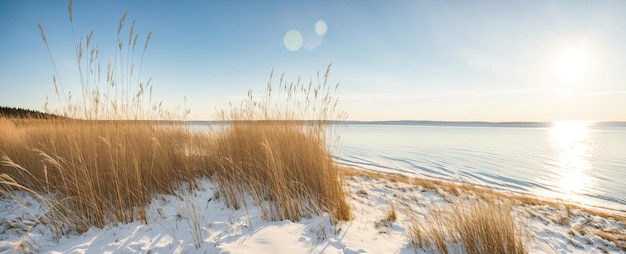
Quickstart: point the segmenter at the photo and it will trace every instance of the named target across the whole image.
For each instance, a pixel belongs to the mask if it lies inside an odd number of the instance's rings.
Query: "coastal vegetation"
[[[60,118],[59,116],[52,114],[42,112],[33,110],[13,107],[0,106],[0,117],[9,118],[23,118],[46,119],[56,119]]]
[[[0,127],[0,198],[10,198],[28,210],[30,205],[19,198],[25,193],[38,199],[47,208],[30,227],[41,224],[50,228],[58,241],[64,235],[87,232],[92,227],[102,228],[113,225],[138,221],[149,224],[148,212],[151,203],[158,194],[183,195],[197,189],[201,180],[208,179],[215,187],[215,198],[234,210],[257,209],[265,221],[298,220],[327,214],[334,225],[353,219],[356,213],[351,210],[350,200],[354,194],[346,190],[345,179],[357,176],[405,183],[438,192],[442,197],[455,196],[447,204],[422,215],[404,209],[393,201],[383,209],[385,226],[391,227],[401,214],[411,218],[408,234],[415,248],[447,253],[460,250],[465,253],[527,253],[526,234],[512,213],[512,207],[533,204],[561,205],[521,196],[502,194],[487,189],[441,181],[403,177],[341,167],[332,160],[332,150],[338,127],[333,121],[346,119],[347,114],[338,108],[337,84],[331,83],[331,67],[309,79],[286,80],[284,74],[275,82],[272,72],[264,94],[258,95],[251,90],[245,100],[217,112],[221,125],[204,127],[201,132],[187,125],[189,110],[183,106],[170,111],[160,102],[153,99],[151,81],[141,82],[141,64],[152,34],[147,35],[137,69],[133,57],[139,36],[134,32],[135,22],[126,31],[126,12],[121,18],[117,31],[118,42],[114,58],[101,80],[98,45],[91,41],[93,31],[74,43],[82,88],[78,99],[65,90],[57,72],[54,78],[55,94],[63,107],[43,113],[28,110],[1,108]],[[188,220],[197,249],[202,241],[200,223],[192,213]],[[613,243],[625,250],[623,236],[602,231],[596,236],[614,239]],[[44,29],[40,26],[43,40],[52,56]],[[69,19],[72,24],[72,4],[70,0]],[[571,205],[569,209],[585,209]],[[615,216],[617,220],[626,221],[623,217]]]

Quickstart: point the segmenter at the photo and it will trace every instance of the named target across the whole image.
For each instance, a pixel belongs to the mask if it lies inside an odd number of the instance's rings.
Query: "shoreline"
[[[602,217],[614,217],[615,219],[626,223],[626,211],[613,209],[606,207],[591,206],[562,199],[551,200],[550,198],[504,190],[499,190],[474,184],[466,183],[459,183],[451,181],[410,176],[395,173],[377,172],[365,169],[358,169],[344,166],[340,166],[340,174],[347,176],[366,176],[378,179],[383,179],[394,182],[400,182],[423,187],[427,189],[434,190],[440,189],[444,191],[458,195],[472,193],[477,194],[482,197],[492,196],[517,201],[525,205],[547,205],[555,207],[566,205],[571,209],[580,209],[585,212]]]
[[[116,251],[141,252],[150,251],[179,253],[189,251],[213,253],[217,252],[292,253],[314,252],[335,253],[381,253],[385,252],[406,253],[428,253],[433,250],[426,246],[418,247],[411,232],[415,218],[424,223],[437,223],[431,214],[450,205],[478,200],[494,201],[513,198],[511,214],[521,226],[527,250],[531,253],[565,252],[570,253],[618,253],[626,251],[626,218],[607,219],[600,214],[562,203],[552,202],[548,205],[533,198],[518,197],[466,184],[456,184],[443,181],[412,178],[397,175],[365,171],[341,166],[339,173],[354,216],[351,220],[333,223],[327,213],[297,220],[265,221],[256,205],[236,210],[226,207],[222,198],[216,195],[216,185],[206,178],[198,179],[197,188],[192,190],[184,186],[172,194],[156,194],[150,203],[146,222],[121,223],[99,229],[94,227],[81,234],[69,234],[55,241],[43,224],[30,224],[28,215],[19,213],[21,208],[11,205],[4,206],[0,213],[5,219],[0,225],[4,230],[4,239],[0,239],[0,252],[9,251],[18,244],[23,244],[23,250],[38,252],[88,252]],[[25,201],[32,202],[34,209],[44,209],[23,195]],[[20,228],[31,228],[25,236],[21,232]],[[253,197],[247,194],[247,200],[252,204]]]

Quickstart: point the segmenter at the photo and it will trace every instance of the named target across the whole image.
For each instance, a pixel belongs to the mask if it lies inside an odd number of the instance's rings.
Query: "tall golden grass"
[[[198,144],[204,137],[194,135],[175,127],[156,127],[148,123],[141,122],[119,121],[106,122],[69,120],[22,120],[0,119],[0,171],[7,179],[11,178],[22,187],[2,185],[5,194],[18,190],[29,190],[46,196],[46,200],[57,200],[53,205],[69,218],[73,229],[80,232],[93,225],[99,227],[116,222],[128,222],[136,220],[146,220],[146,205],[152,197],[152,193],[172,193],[183,182],[193,183],[197,176],[197,165],[193,164],[194,157],[185,152],[191,144]]]
[[[489,253],[500,254],[509,253],[528,253],[522,229],[515,221],[511,212],[511,204],[500,202],[493,200],[488,202],[483,200],[473,200],[471,201],[455,202],[442,207],[432,209],[422,218],[412,214],[412,221],[409,231],[414,246],[428,250],[434,253],[468,253],[472,254]]]
[[[216,182],[226,203],[235,208],[240,208],[246,194],[252,194],[266,219],[275,220],[285,219],[296,220],[302,217],[327,212],[334,218],[341,220],[349,218],[349,210],[335,166],[327,150],[323,135],[314,135],[302,129],[308,128],[302,123],[284,122],[256,122],[234,123],[214,135],[195,133],[180,125],[139,121],[109,121],[14,119],[0,119],[0,172],[4,179],[2,186],[3,194],[8,195],[17,190],[36,193],[46,200],[55,200],[49,205],[60,212],[46,215],[52,221],[63,221],[73,231],[81,232],[92,226],[101,227],[114,222],[146,221],[146,206],[154,193],[173,193],[184,181],[192,185],[198,177],[208,176]]]
[[[151,31],[146,38],[137,72],[134,58],[138,36],[133,22],[125,38],[126,12],[118,24],[115,54],[103,73],[99,59],[99,46],[92,41],[93,31],[74,44],[81,83],[80,99],[76,99],[71,92],[66,92],[56,70],[53,82],[61,107],[58,114],[77,119],[0,119],[0,195],[9,197],[17,191],[27,192],[43,201],[49,210],[39,216],[39,223],[47,223],[58,236],[70,232],[83,232],[92,226],[101,227],[119,222],[146,221],[147,204],[155,193],[173,193],[184,185],[192,188],[199,177],[207,176],[217,185],[220,196],[227,205],[235,209],[249,209],[246,199],[250,195],[266,220],[293,220],[328,212],[334,220],[350,220],[350,210],[343,188],[338,167],[332,162],[329,140],[333,132],[333,121],[345,119],[346,113],[337,109],[338,100],[335,95],[338,85],[329,84],[331,66],[315,80],[288,82],[283,74],[275,87],[271,76],[264,94],[258,97],[251,91],[240,104],[220,111],[218,118],[229,123],[209,135],[191,131],[184,123],[137,121],[141,119],[184,120],[189,111],[168,111],[158,102],[153,101],[151,81],[141,82],[141,65],[151,37]],[[425,219],[414,216],[410,233],[416,246],[443,253],[459,248],[468,253],[526,253],[523,237],[510,214],[510,203],[477,201],[455,204],[429,213]],[[422,181],[422,185],[434,188],[445,188],[450,192],[459,192],[458,187],[448,183]],[[388,212],[389,220],[396,219],[396,210],[392,204]],[[40,26],[42,38],[52,56],[44,29]],[[72,2],[70,0],[69,15],[73,30]]]
[[[0,119],[0,172],[4,179],[1,186],[4,194],[8,195],[17,190],[36,193],[46,200],[53,200],[49,206],[59,212],[45,215],[52,221],[62,221],[73,231],[82,232],[92,226],[102,227],[110,223],[146,220],[146,206],[154,193],[172,193],[184,182],[192,184],[198,177],[209,176],[219,187],[219,191],[227,204],[238,209],[244,203],[246,194],[252,194],[267,220],[298,220],[303,216],[309,216],[326,212],[339,221],[349,219],[350,213],[336,168],[330,156],[321,126],[300,121],[250,121],[234,122],[217,132],[209,135],[190,131],[184,124],[142,121],[104,121],[78,120]]]
[[[273,220],[287,219],[297,221],[303,216],[309,216],[326,212],[336,219],[345,220],[350,219],[350,212],[336,168],[321,138],[304,133],[297,123],[236,123],[218,136],[210,161],[221,195],[231,207],[237,208],[245,204],[245,193],[251,193],[266,219]]]
[[[339,173],[344,176],[366,176],[371,178],[393,182],[400,182],[417,186],[428,190],[435,191],[443,195],[453,195],[459,197],[477,197],[489,203],[498,202],[509,202],[514,206],[533,206],[550,207],[559,212],[555,215],[545,215],[537,214],[531,210],[525,209],[531,216],[543,218],[556,224],[565,225],[569,223],[572,210],[579,210],[592,216],[595,216],[612,219],[626,224],[626,218],[618,212],[613,212],[591,208],[580,204],[573,203],[563,200],[550,200],[543,198],[520,194],[508,193],[474,185],[449,182],[440,180],[410,177],[394,174],[388,174],[342,167]],[[587,234],[591,234],[604,239],[613,243],[620,248],[626,251],[626,246],[623,242],[623,234],[616,232],[610,228],[596,228],[594,231],[582,230]],[[424,224],[433,224],[437,222],[429,217],[421,220],[413,215],[408,214],[417,222]],[[572,231],[580,231],[576,227],[572,227]],[[443,211],[449,212],[451,209],[443,209]],[[417,231],[413,233],[418,233],[421,231]]]
[[[78,93],[66,89],[65,78],[60,76],[57,69],[55,59],[43,25],[39,24],[42,39],[50,56],[54,68],[53,83],[60,108],[54,109],[49,108],[49,102],[47,97],[43,108],[46,112],[67,117],[93,120],[100,119],[109,119],[114,120],[125,119],[129,120],[156,119],[186,119],[190,109],[178,107],[176,111],[163,106],[162,101],[153,100],[153,87],[151,83],[151,77],[144,82],[141,77],[144,58],[152,36],[152,30],[146,35],[143,47],[137,45],[140,36],[136,29],[136,19],[127,27],[128,10],[123,14],[117,26],[116,42],[114,49],[113,56],[104,62],[100,60],[101,53],[99,43],[93,40],[95,31],[93,30],[76,40],[73,15],[73,1],[69,0],[68,10],[76,62],[76,67],[80,88]],[[139,58],[135,56],[138,50],[142,50]]]
[[[38,198],[48,206],[48,211],[39,216],[39,223],[47,223],[58,236],[71,232],[82,232],[93,226],[100,227],[120,222],[125,223],[137,220],[146,221],[146,208],[154,193],[172,193],[182,186],[194,187],[194,181],[206,175],[219,186],[218,190],[226,203],[234,208],[248,208],[245,203],[246,195],[252,195],[267,220],[291,219],[296,221],[302,217],[328,212],[335,221],[349,219],[350,213],[336,168],[332,161],[326,140],[330,120],[343,115],[336,110],[337,102],[333,89],[327,84],[330,65],[322,80],[318,74],[316,85],[299,81],[288,83],[282,75],[278,87],[273,87],[270,78],[265,95],[258,100],[252,94],[238,106],[219,112],[220,119],[230,122],[217,132],[207,134],[190,130],[187,124],[169,120],[185,119],[189,111],[169,111],[152,100],[152,88],[148,82],[141,82],[141,63],[152,33],[147,36],[142,55],[138,75],[133,58],[138,37],[133,21],[126,39],[124,30],[127,12],[118,24],[116,50],[104,73],[98,60],[99,54],[98,44],[92,41],[93,31],[74,42],[82,95],[76,99],[71,91],[66,91],[56,69],[52,80],[62,109],[53,111],[69,118],[55,120],[19,119],[0,119],[0,195],[11,197],[17,191],[27,192]],[[55,65],[44,29],[40,24],[42,38]],[[68,8],[73,32],[73,8],[71,0]],[[164,120],[169,122],[137,121],[141,119]]]
[[[265,218],[272,220],[298,220],[303,216],[309,216],[326,212],[334,219],[345,220],[350,219],[350,212],[338,173],[337,167],[333,162],[329,151],[328,136],[332,134],[333,120],[341,119],[346,114],[336,109],[338,100],[334,93],[339,85],[329,86],[330,64],[322,77],[318,74],[316,82],[302,82],[300,78],[295,82],[288,83],[282,75],[277,85],[272,85],[272,74],[265,93],[258,98],[250,91],[247,99],[243,100],[240,105],[220,112],[220,118],[232,123],[217,134],[210,161],[214,176],[223,195],[229,205],[235,208],[245,205],[245,193],[251,193]]]
[[[533,196],[495,190],[485,187],[463,183],[458,183],[441,180],[413,177],[408,177],[403,175],[384,173],[341,167],[339,170],[341,175],[346,176],[365,176],[377,179],[382,179],[393,182],[400,182],[410,184],[434,191],[447,193],[457,196],[470,195],[474,195],[486,200],[498,199],[505,200],[509,200],[521,205],[547,205],[555,208],[564,207],[566,211],[577,209],[594,216],[609,218],[626,223],[626,218],[618,212],[614,212],[591,208],[582,204],[573,203],[565,200],[559,200],[549,199]],[[555,224],[558,221],[554,220]]]

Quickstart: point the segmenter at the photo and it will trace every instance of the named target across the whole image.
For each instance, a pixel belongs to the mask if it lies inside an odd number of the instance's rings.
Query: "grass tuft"
[[[334,219],[345,220],[349,219],[349,210],[337,171],[321,137],[310,135],[302,131],[302,124],[288,123],[271,123],[255,122],[253,123],[235,123],[217,137],[213,150],[210,168],[215,169],[213,177],[218,184],[221,195],[231,207],[238,208],[244,205],[244,192],[252,194],[268,220],[280,220],[285,219],[296,221],[303,217],[328,212]]]
[[[516,224],[511,213],[511,205],[507,203],[495,202],[487,202],[479,200],[452,203],[444,207],[435,208],[425,215],[424,220],[413,215],[409,233],[414,247],[425,249],[435,253],[511,253],[528,253],[521,227]]]
[[[115,222],[127,223],[136,220],[146,220],[145,208],[153,193],[171,193],[183,182],[193,182],[195,178],[193,158],[184,153],[184,148],[202,139],[175,127],[156,127],[148,123],[120,121],[101,122],[95,121],[58,120],[12,120],[4,119],[0,121],[6,127],[0,128],[0,136],[12,136],[16,138],[0,140],[0,152],[2,156],[0,163],[0,172],[9,176],[28,189],[59,201],[55,205],[75,221],[84,222],[73,226],[74,230],[81,232],[91,225],[99,227]],[[7,192],[17,190],[13,186],[3,185]]]
[[[298,220],[303,217],[325,213],[329,213],[334,220],[349,220],[350,210],[346,200],[338,174],[338,169],[331,157],[327,140],[333,132],[332,121],[343,118],[346,114],[337,110],[336,106],[338,101],[334,94],[339,85],[330,86],[328,82],[331,68],[330,64],[322,77],[318,75],[316,85],[312,80],[307,83],[298,78],[296,82],[287,82],[283,74],[275,87],[272,83],[272,74],[265,93],[258,97],[250,90],[247,99],[243,100],[240,105],[220,112],[220,118],[232,123],[217,133],[210,158],[213,177],[220,187],[220,191],[228,205],[236,209],[245,206],[245,193],[251,194],[267,220]]]
[[[270,79],[265,96],[256,99],[251,90],[240,106],[221,111],[220,119],[232,122],[216,133],[192,132],[185,123],[181,125],[170,120],[186,120],[190,110],[170,111],[153,99],[151,81],[142,82],[141,69],[152,32],[147,34],[137,73],[134,58],[138,35],[135,21],[126,29],[127,11],[121,18],[117,27],[117,40],[114,54],[104,66],[99,59],[99,44],[92,41],[94,31],[76,41],[73,22],[76,13],[70,0],[68,11],[81,89],[79,93],[66,92],[56,67],[50,44],[43,26],[39,25],[41,36],[51,58],[55,73],[53,80],[56,95],[61,106],[56,112],[66,118],[45,120],[31,119],[0,119],[0,188],[2,196],[11,196],[17,191],[25,191],[48,203],[49,210],[39,222],[60,226],[57,236],[71,232],[85,232],[90,226],[102,227],[120,222],[125,223],[137,220],[146,221],[147,204],[155,193],[172,193],[182,186],[194,187],[194,183],[199,177],[208,176],[218,184],[222,200],[234,208],[247,207],[244,196],[251,193],[267,220],[296,219],[328,212],[334,220],[348,220],[350,213],[336,168],[328,151],[327,133],[330,121],[340,118],[345,114],[337,110],[338,99],[333,95],[339,85],[329,86],[330,65],[323,75],[318,73],[316,83],[299,80],[288,83],[283,74],[275,89]],[[47,98],[44,109],[49,113],[48,103]],[[162,121],[142,121],[146,119]]]

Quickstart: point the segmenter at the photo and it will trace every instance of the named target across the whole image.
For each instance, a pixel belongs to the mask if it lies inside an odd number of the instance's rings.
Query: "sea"
[[[593,207],[603,208],[626,213],[626,124],[622,122],[600,122],[510,123],[398,121],[390,122],[347,122],[339,131],[340,137],[334,150],[336,163],[362,169],[473,184],[504,191],[567,201]]]
[[[370,122],[336,122],[329,135],[329,143],[335,162],[342,165],[367,170],[478,185],[506,192],[531,195],[546,199],[567,201],[591,207],[600,208],[626,214],[626,122],[583,122],[579,121],[546,123],[512,122],[502,123],[476,122],[394,121]],[[216,124],[208,122],[191,122],[195,126]]]

